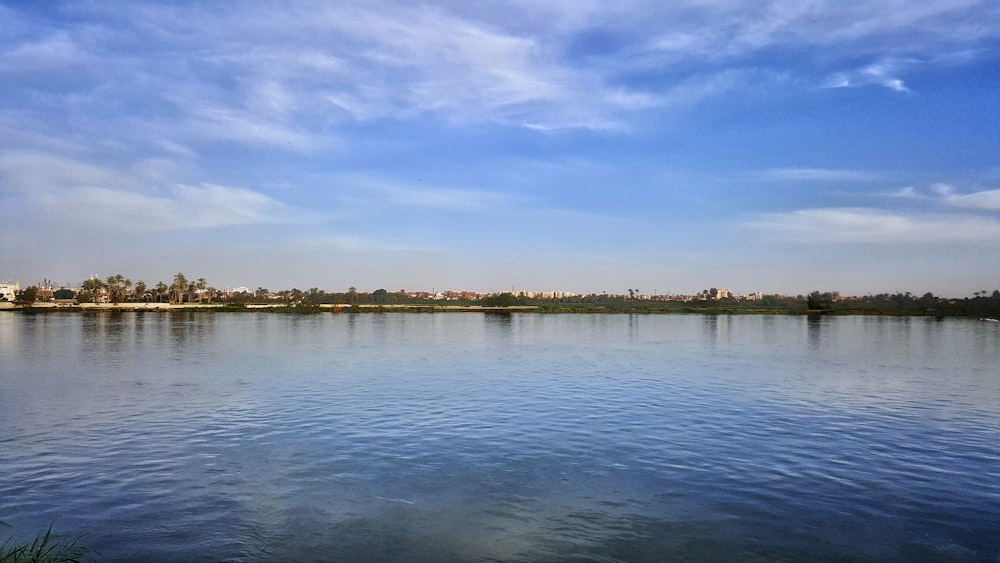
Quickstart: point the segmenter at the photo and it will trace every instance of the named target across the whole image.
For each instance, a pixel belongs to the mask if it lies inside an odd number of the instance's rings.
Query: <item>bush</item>
[[[16,303],[24,305],[30,305],[36,301],[39,293],[39,288],[35,286],[30,286],[16,293],[15,300]]]
[[[72,290],[64,288],[55,291],[52,298],[59,300],[65,300],[74,299],[76,294]]]
[[[490,296],[482,300],[481,305],[489,307],[510,307],[518,304],[517,298],[512,294],[508,292]]]
[[[834,294],[829,292],[821,293],[818,291],[814,291],[807,296],[807,306],[809,310],[832,310],[835,298]]]

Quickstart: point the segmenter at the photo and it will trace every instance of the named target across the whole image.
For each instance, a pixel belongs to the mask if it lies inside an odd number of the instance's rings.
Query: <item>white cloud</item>
[[[155,232],[185,229],[199,229],[280,222],[288,219],[295,210],[262,193],[244,188],[205,183],[195,185],[167,183],[164,179],[177,176],[177,167],[173,162],[155,159],[144,159],[125,169],[94,165],[86,162],[42,153],[12,151],[0,154],[0,193],[10,193],[22,217],[36,217],[51,228],[64,230],[69,226],[95,227],[110,232]],[[301,221],[308,214],[297,212],[297,219]]]
[[[858,182],[875,181],[879,179],[877,175],[869,172],[853,170],[817,168],[802,168],[793,167],[789,168],[774,168],[763,170],[756,174],[760,177],[771,180],[794,181],[847,181]]]
[[[46,221],[101,229],[109,233],[146,233],[192,229],[203,229],[275,223],[287,218],[290,208],[265,195],[248,189],[208,184],[195,186],[179,185],[166,189],[159,196],[118,190],[102,187],[85,187],[42,198],[38,203],[45,216]]]
[[[192,95],[201,98],[195,105],[205,105],[204,97],[229,115],[252,113],[259,119],[267,115],[272,126],[298,119],[321,125],[341,119],[404,118],[425,113],[438,114],[451,121],[470,122],[494,121],[517,125],[528,116],[551,127],[579,125],[583,107],[603,113],[635,107],[639,96],[624,96],[622,87],[604,89],[598,77],[560,62],[552,48],[540,38],[505,32],[489,23],[457,16],[442,8],[401,6],[390,9],[327,6],[317,11],[298,6],[275,14],[270,8],[246,9],[235,14],[208,12],[183,23],[206,31],[204,37],[215,38],[208,50],[192,44],[192,65],[210,70],[224,68],[236,78],[230,90],[191,88],[182,95],[192,103]],[[179,109],[185,110],[182,98],[177,100]],[[267,43],[253,40],[267,35]]]
[[[332,127],[346,120],[405,119],[428,114],[452,123],[491,122],[546,131],[574,128],[624,130],[635,113],[660,106],[685,108],[718,94],[788,77],[783,69],[760,71],[748,61],[768,48],[789,48],[809,58],[811,50],[836,45],[842,59],[878,61],[858,69],[829,73],[836,60],[813,60],[831,88],[877,84],[900,92],[908,90],[900,72],[913,66],[913,52],[930,61],[946,61],[948,52],[961,53],[963,61],[983,55],[978,41],[1000,36],[1000,8],[964,1],[864,3],[846,8],[838,3],[774,0],[753,5],[723,1],[676,2],[653,9],[639,1],[610,6],[598,2],[536,3],[513,1],[489,7],[447,2],[370,4],[256,3],[234,10],[212,5],[129,4],[127,8],[110,3],[73,6],[77,19],[110,18],[116,26],[59,28],[55,20],[33,22],[35,33],[0,42],[0,68],[37,68],[87,62],[87,70],[100,94],[74,110],[77,115],[104,109],[105,100],[148,100],[158,111],[114,135],[164,138],[183,146],[195,140],[218,140],[302,151],[322,146]],[[586,61],[577,60],[569,45],[594,29],[617,32],[622,45]],[[661,75],[656,81],[628,83],[621,76],[635,72]],[[135,45],[135,37],[144,37],[141,58],[121,51],[121,45]],[[662,70],[682,66],[671,85],[664,86]],[[51,110],[68,107],[63,99],[51,99]]]
[[[115,184],[121,180],[120,176],[111,169],[67,158],[39,152],[27,151],[7,151],[0,154],[0,192],[43,194],[69,187],[76,187],[84,185]]]
[[[193,137],[204,139],[237,142],[252,145],[260,145],[287,150],[306,151],[314,149],[319,142],[314,136],[278,119],[271,119],[261,114],[227,107],[210,106],[193,110],[191,118],[187,120],[185,128]]]
[[[729,92],[749,81],[750,73],[740,70],[729,69],[719,72],[692,76],[669,88],[662,96],[661,104],[673,107],[688,107],[696,105],[706,100]]]
[[[962,194],[949,193],[943,194],[945,203],[952,206],[974,209],[994,211],[1000,211],[1000,189],[995,190],[988,190]]]
[[[782,240],[809,243],[868,243],[872,244],[903,243],[934,244],[939,243],[1000,243],[1000,221],[987,218],[962,215],[908,215],[867,208],[819,208],[764,215],[760,220],[751,222],[748,226]]]
[[[935,194],[946,197],[952,195],[955,191],[955,187],[949,184],[941,183],[936,183],[931,185],[930,190]]]
[[[56,32],[43,38],[25,41],[0,51],[0,72],[35,72],[65,69],[80,64],[86,60],[86,54],[66,32]]]
[[[1000,37],[1000,5],[969,0],[944,0],[915,3],[902,0],[845,4],[829,1],[804,2],[793,0],[773,0],[766,2],[675,2],[659,9],[644,23],[630,19],[620,27],[631,27],[639,45],[611,55],[626,61],[618,65],[642,69],[683,68],[696,64],[746,68],[758,54],[771,49],[783,49],[809,61],[809,65],[794,70],[804,79],[814,72],[826,77],[819,82],[828,89],[876,85],[901,93],[912,92],[904,79],[905,73],[941,65],[967,64],[990,53],[988,43]],[[869,64],[844,68],[840,61],[848,61],[853,65],[859,60],[868,60]]]
[[[655,11],[629,11],[626,17],[645,16],[649,29],[659,29],[648,42],[648,51],[661,53],[669,60],[738,58],[773,46],[787,46],[801,48],[835,45],[842,56],[849,59],[866,52],[900,53],[938,51],[1000,35],[995,25],[1000,14],[1000,8],[972,0],[930,0],[918,3],[901,0],[844,4],[829,0],[802,2],[798,0],[772,0],[754,3],[722,1],[674,2]],[[642,28],[641,23],[630,21],[631,26]]]
[[[493,213],[524,200],[511,194],[468,188],[462,189],[425,185],[422,180],[416,179],[411,183],[403,183],[359,174],[338,176],[333,180],[355,193],[349,198],[354,205],[399,205],[431,208],[454,211],[484,213]]]
[[[908,199],[919,199],[923,197],[917,190],[914,186],[906,186],[888,194],[891,197],[901,198]]]
[[[195,151],[190,147],[165,139],[155,139],[154,143],[166,151],[184,157],[191,157],[195,156]]]
[[[874,63],[858,69],[838,72],[827,77],[823,84],[824,88],[844,88],[861,87],[873,85],[878,85],[897,92],[912,92],[898,76],[903,66],[912,66],[913,60],[906,63],[899,61],[888,60],[878,63]]]
[[[961,194],[956,187],[950,184],[942,183],[935,183],[928,188],[927,193],[922,193],[914,187],[908,186],[889,194],[894,197],[929,200],[949,206],[970,209],[989,211],[995,211],[1000,210],[1000,189],[978,191]]]

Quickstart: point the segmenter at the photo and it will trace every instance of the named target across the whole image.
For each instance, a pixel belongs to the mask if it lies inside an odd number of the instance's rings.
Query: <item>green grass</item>
[[[0,563],[82,563],[89,560],[86,554],[86,549],[78,544],[83,534],[71,537],[64,537],[53,534],[51,526],[43,533],[39,533],[31,543],[18,542],[12,535],[0,545]],[[1,526],[7,526],[1,522]]]

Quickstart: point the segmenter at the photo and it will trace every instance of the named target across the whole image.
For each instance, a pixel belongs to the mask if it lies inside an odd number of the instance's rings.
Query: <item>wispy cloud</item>
[[[60,192],[66,188],[90,185],[120,185],[121,176],[115,171],[107,167],[36,151],[7,151],[0,154],[0,192],[40,195]]]
[[[289,243],[295,248],[297,253],[302,254],[307,257],[332,252],[379,254],[387,253],[400,254],[422,254],[439,252],[443,249],[438,246],[430,246],[418,244],[411,240],[405,242],[350,234],[323,234],[325,235],[294,239]]]
[[[913,186],[906,186],[888,194],[891,197],[923,200],[948,206],[983,211],[1000,211],[1000,189],[982,190],[962,193],[954,185],[943,183],[936,183],[931,185],[926,190],[921,190]]]
[[[990,218],[961,215],[936,214],[932,215],[909,215],[868,208],[819,208],[798,210],[786,213],[767,214],[757,221],[749,222],[748,226],[780,240],[809,243],[867,243],[874,244],[897,243],[945,244],[954,243],[1000,243],[1000,221]]]
[[[204,107],[196,110],[187,122],[185,127],[194,138],[227,141],[291,150],[308,150],[315,147],[319,142],[313,135],[297,130],[294,126],[277,119],[271,119],[258,113],[223,107]]]
[[[823,84],[823,88],[849,88],[876,85],[884,87],[897,92],[912,92],[900,77],[902,62],[888,60],[878,63],[869,64],[861,68],[833,73],[826,78]]]
[[[108,233],[147,233],[180,230],[204,229],[276,223],[288,218],[291,209],[266,195],[242,188],[207,184],[194,186],[179,185],[163,189],[161,196],[122,191],[104,187],[83,187],[55,197],[46,197],[39,202],[46,220],[101,229]]]
[[[444,187],[425,184],[423,180],[418,178],[410,182],[403,182],[362,174],[343,174],[330,179],[335,183],[344,187],[349,199],[354,205],[401,206],[430,208],[470,213],[494,213],[525,201],[522,197],[507,193],[493,192],[481,189]]]
[[[705,101],[732,91],[752,87],[759,84],[763,81],[775,81],[775,76],[768,76],[762,79],[762,72],[751,69],[726,69],[721,71],[693,75],[674,85],[660,95],[658,101],[658,105],[686,109],[697,105]]]
[[[905,199],[919,199],[924,197],[914,186],[906,186],[885,194],[889,197]]]
[[[236,142],[302,151],[317,147],[337,124],[352,120],[405,119],[428,115],[459,124],[490,122],[545,131],[566,129],[623,130],[636,113],[656,107],[689,107],[713,96],[765,82],[804,84],[788,78],[789,73],[822,74],[829,88],[877,84],[898,91],[908,90],[900,72],[913,66],[911,53],[938,53],[924,60],[944,60],[943,52],[962,53],[966,60],[984,52],[979,42],[1000,37],[1000,8],[967,2],[868,3],[847,8],[834,3],[776,0],[753,5],[725,2],[680,2],[652,11],[635,2],[609,8],[598,3],[537,4],[517,2],[510,9],[475,9],[447,3],[368,5],[259,2],[233,10],[201,4],[81,5],[72,6],[79,21],[110,16],[116,25],[60,27],[51,21],[34,21],[35,31],[0,45],[0,73],[74,65],[75,80],[87,80],[100,93],[77,108],[79,114],[104,111],[105,99],[132,99],[151,109],[135,136],[163,137],[185,146],[190,139]],[[601,54],[601,64],[581,64],[571,47],[593,30],[619,30],[620,45]],[[754,57],[772,48],[792,48],[806,58],[791,69],[761,68]],[[837,60],[810,59],[811,50],[835,44],[845,60],[876,61],[858,68],[836,69]],[[123,44],[143,51],[142,58],[120,52]],[[66,105],[58,97],[51,100],[53,110]]]
[[[648,28],[660,30],[651,34],[646,45],[647,54],[660,54],[664,62],[681,62],[693,58],[712,60],[730,60],[739,59],[768,48],[786,46],[802,49],[835,45],[841,56],[848,60],[866,55],[938,52],[953,50],[956,45],[973,43],[1000,35],[992,25],[1000,15],[1000,9],[973,1],[885,2],[856,3],[846,8],[842,3],[828,1],[804,2],[793,0],[773,0],[750,5],[739,2],[675,2],[647,19]],[[979,18],[969,18],[969,12],[975,10]]]
[[[944,244],[1000,242],[1000,216],[986,212],[1000,211],[1000,190],[984,190],[961,193],[955,186],[945,183],[936,183],[922,189],[914,186],[906,186],[893,191],[875,194],[879,197],[913,201],[908,207],[922,210],[890,210],[871,207],[830,207],[803,209],[787,212],[764,214],[757,220],[746,223],[753,229],[780,240],[814,243],[911,243]]]
[[[191,229],[201,229],[282,222],[295,214],[300,221],[307,216],[265,194],[245,188],[206,183],[193,185],[164,182],[161,176],[172,176],[172,163],[144,160],[124,170],[38,152],[9,152],[0,155],[0,193],[8,193],[20,210],[20,216],[35,216],[38,221],[64,228],[71,225],[98,229],[109,233],[132,232],[154,232]]]
[[[599,77],[564,63],[545,38],[506,31],[488,22],[460,16],[442,6],[396,6],[392,10],[346,6],[292,6],[285,10],[259,5],[234,14],[208,10],[188,19],[160,18],[163,7],[148,9],[141,22],[169,34],[171,41],[189,42],[191,37],[213,37],[212,50],[187,52],[198,55],[189,63],[211,74],[225,68],[237,78],[225,90],[216,88],[208,92],[215,104],[228,104],[230,115],[250,111],[288,124],[300,119],[321,126],[344,119],[405,118],[431,113],[455,122],[539,123],[550,128],[602,123],[600,119],[580,120],[587,113],[602,115],[635,107],[641,95],[630,95],[619,86],[606,88]],[[199,34],[171,33],[171,26],[200,29]],[[266,43],[254,40],[267,35]]]
[[[27,40],[16,44],[0,52],[0,72],[7,72],[32,73],[57,69],[67,69],[74,65],[78,65],[86,59],[86,53],[64,32],[56,32],[41,38]]]
[[[959,193],[953,186],[946,184],[936,184],[931,188],[940,198],[944,203],[950,206],[973,209],[992,211],[1000,211],[1000,189],[978,191],[967,193]]]
[[[865,182],[877,181],[881,178],[877,174],[865,171],[821,168],[806,168],[793,167],[789,168],[773,168],[756,172],[755,176],[763,179],[785,181],[821,181],[825,182],[832,181]]]
[[[947,203],[954,206],[994,211],[1000,211],[1000,190],[987,190],[960,195],[954,195],[945,199]]]

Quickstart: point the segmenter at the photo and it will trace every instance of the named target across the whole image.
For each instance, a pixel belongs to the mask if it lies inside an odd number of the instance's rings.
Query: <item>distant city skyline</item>
[[[299,284],[285,287],[249,286],[218,286],[203,278],[186,280],[191,284],[198,282],[212,292],[222,295],[234,295],[242,292],[259,295],[262,291],[271,296],[294,292],[308,293],[314,290],[331,294],[356,292],[360,294],[368,294],[385,291],[391,294],[403,293],[411,297],[430,297],[437,296],[466,299],[506,293],[531,299],[555,299],[601,295],[618,298],[652,299],[695,298],[703,296],[714,300],[732,298],[743,300],[759,300],[766,296],[801,297],[820,290],[789,292],[772,291],[765,288],[754,290],[734,290],[718,286],[706,286],[700,290],[683,291],[655,288],[651,291],[635,288],[570,291],[550,288],[512,288],[485,291],[475,289],[452,287],[441,288],[433,286],[429,288],[410,287],[392,288],[384,286],[372,287],[321,287],[310,284]],[[0,283],[0,300],[13,301],[16,291],[32,286],[54,290],[62,288],[80,290],[90,278],[105,283],[108,276],[93,276],[81,282],[62,282],[46,278],[41,281],[23,283],[19,280],[3,279]],[[910,295],[918,297],[930,294],[937,298],[959,299],[999,294],[1000,289],[980,289],[962,295],[906,290],[854,293],[848,293],[833,289],[824,291],[840,298],[860,298],[879,295]],[[173,276],[152,280],[138,278],[132,279],[122,275],[123,279],[128,283],[127,294],[132,295],[140,282],[147,293],[153,292],[158,284],[163,283],[165,287],[172,287]]]
[[[73,283],[118,273],[153,284],[180,271],[220,287],[422,290],[621,292],[628,288],[688,295],[715,286],[743,293],[805,294],[816,289],[850,295],[907,292],[964,297],[1000,284],[1000,3],[983,1],[879,2],[769,2],[472,3],[433,0],[429,2],[260,2],[233,4],[62,1],[0,5],[0,279]]]

